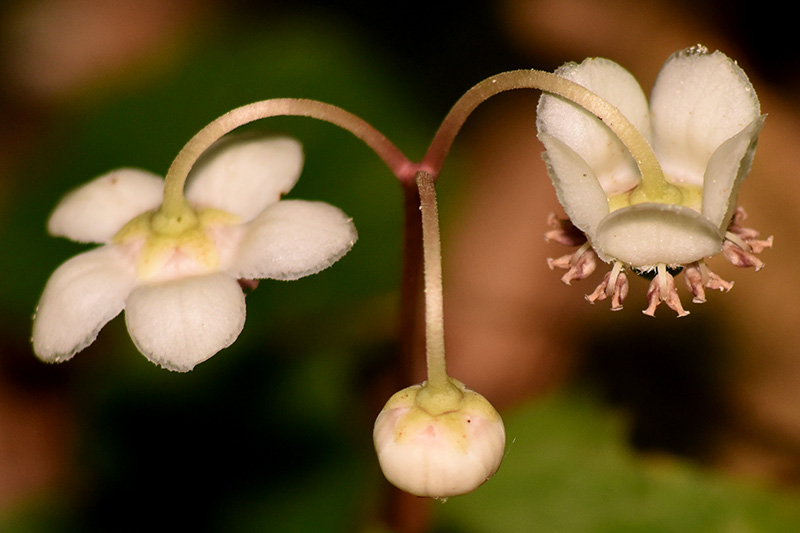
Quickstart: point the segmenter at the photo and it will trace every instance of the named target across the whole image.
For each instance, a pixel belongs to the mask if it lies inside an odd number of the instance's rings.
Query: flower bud
[[[420,497],[445,498],[470,492],[490,478],[498,469],[504,454],[505,432],[501,417],[485,398],[456,380],[450,379],[449,387],[442,390],[431,387],[425,383],[409,387],[398,392],[391,397],[377,418],[374,428],[373,438],[380,465],[385,476],[394,486]]]

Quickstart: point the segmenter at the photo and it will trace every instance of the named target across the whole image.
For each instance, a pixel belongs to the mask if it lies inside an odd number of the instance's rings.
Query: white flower
[[[138,349],[153,362],[173,371],[187,371],[232,343],[241,332],[245,318],[245,298],[239,281],[265,278],[292,280],[317,272],[333,264],[351,248],[357,237],[353,223],[341,210],[325,203],[296,200],[278,200],[296,184],[304,160],[299,142],[283,137],[226,136],[203,155],[193,169],[186,188],[187,207],[181,230],[172,230],[159,219],[165,180],[140,169],[120,169],[104,175],[69,193],[57,206],[48,223],[50,233],[77,241],[103,244],[68,260],[53,273],[44,290],[34,318],[32,340],[36,356],[47,362],[63,362],[93,342],[104,325],[124,309],[127,328]]]
[[[551,266],[566,267],[565,282],[586,277],[594,270],[596,258],[615,265],[596,291],[587,297],[591,302],[611,296],[613,309],[619,309],[627,291],[625,269],[654,274],[646,313],[650,315],[662,300],[682,315],[687,314],[680,304],[670,272],[688,268],[687,284],[698,302],[704,300],[704,288],[728,289],[732,286],[709,271],[703,260],[720,252],[740,266],[762,266],[754,256],[772,242],[755,240],[758,234],[739,225],[745,214],[736,208],[737,189],[748,172],[765,116],[761,116],[758,98],[745,73],[726,55],[697,46],[674,54],[664,65],[652,91],[650,105],[632,74],[608,59],[595,58],[562,66],[556,73],[589,89],[619,109],[652,146],[669,187],[678,196],[643,200],[635,194],[642,180],[635,160],[613,132],[595,117],[574,104],[552,95],[543,95],[539,102],[537,123],[540,139],[546,148],[545,159],[558,196],[570,221],[550,220],[554,229],[547,236],[562,243],[582,246],[576,253],[550,261]]]
[[[450,379],[459,398],[455,405],[444,407],[453,397],[435,398],[429,395],[423,402],[422,397],[429,393],[425,384],[411,386],[398,392],[391,397],[375,421],[373,436],[375,447],[381,468],[386,478],[397,487],[416,496],[438,498],[445,498],[470,492],[492,477],[498,469],[504,455],[505,433],[501,417],[485,398],[456,380]]]

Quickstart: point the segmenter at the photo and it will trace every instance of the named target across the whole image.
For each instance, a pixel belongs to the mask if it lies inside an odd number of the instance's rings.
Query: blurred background
[[[797,344],[800,249],[792,230],[800,226],[800,191],[792,175],[799,167],[800,113],[793,98],[800,86],[796,43],[789,44],[790,18],[775,2],[588,0],[508,0],[447,7],[417,0],[389,7],[373,2],[161,0],[16,0],[0,7],[0,503],[0,532],[251,531],[433,531],[442,532],[589,531],[794,531],[800,528],[800,361]],[[118,166],[135,166],[163,174],[182,145],[202,126],[233,107],[272,97],[306,97],[337,104],[369,121],[413,159],[419,159],[448,108],[473,84],[500,71],[521,68],[553,69],[566,61],[605,55],[631,70],[647,93],[668,55],[699,42],[735,58],[752,79],[768,117],[752,172],[739,194],[751,225],[775,236],[775,249],[762,254],[767,267],[758,274],[715,260],[711,268],[737,284],[730,294],[712,293],[704,306],[693,305],[677,280],[690,316],[679,321],[664,307],[655,320],[643,316],[647,281],[635,279],[623,312],[584,302],[602,275],[565,287],[545,261],[566,251],[543,240],[548,213],[561,213],[544,168],[535,134],[535,91],[503,94],[478,108],[459,136],[439,182],[444,247],[446,332],[450,373],[491,400],[507,420],[508,452],[499,474],[477,492],[442,503],[402,496],[384,482],[372,450],[371,425],[378,410],[393,391],[421,379],[418,353],[414,376],[396,377],[405,366],[397,333],[402,256],[403,200],[400,188],[378,158],[350,134],[325,123],[296,118],[269,119],[258,127],[297,136],[305,144],[306,170],[290,197],[326,200],[353,216],[361,238],[353,251],[329,270],[293,283],[264,281],[248,297],[248,321],[237,343],[185,375],[160,370],[137,353],[119,317],[104,328],[96,342],[65,365],[43,365],[30,352],[30,319],[48,276],[59,264],[88,247],[47,236],[44,221],[60,197],[71,188]]]

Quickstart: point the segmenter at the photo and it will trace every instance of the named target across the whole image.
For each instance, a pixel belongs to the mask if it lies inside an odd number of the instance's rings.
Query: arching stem
[[[680,192],[665,180],[662,169],[650,145],[642,135],[616,107],[583,86],[552,73],[536,70],[517,70],[498,74],[479,83],[462,96],[445,118],[435,136],[420,166],[437,176],[457,134],[472,111],[490,97],[509,90],[528,88],[541,90],[562,97],[594,114],[613,131],[634,157],[642,177],[638,201],[675,201],[680,199]]]
[[[166,218],[179,218],[185,211],[184,185],[189,172],[202,153],[221,137],[239,127],[260,119],[278,116],[298,116],[314,118],[329,122],[349,131],[366,143],[389,167],[392,172],[403,182],[413,180],[416,168],[386,137],[364,120],[336,106],[313,100],[288,98],[267,100],[249,104],[232,110],[213,121],[196,134],[179,153],[168,170],[165,181],[164,200],[161,212]]]
[[[426,343],[428,384],[431,391],[453,389],[446,371],[444,344],[441,254],[437,203],[434,185],[454,140],[469,115],[482,103],[492,96],[513,89],[537,89],[563,98],[594,114],[613,131],[634,157],[642,178],[634,202],[645,201],[673,202],[680,199],[681,193],[666,181],[655,154],[644,137],[617,108],[585,87],[552,73],[536,70],[517,70],[498,74],[477,84],[459,99],[445,118],[436,133],[423,160],[417,164],[413,163],[381,133],[361,118],[336,106],[313,100],[284,98],[266,100],[239,107],[219,117],[196,134],[179,153],[169,168],[165,181],[163,205],[157,214],[159,224],[168,229],[178,231],[187,220],[191,221],[191,211],[184,197],[184,188],[188,174],[199,157],[219,138],[239,127],[257,120],[279,116],[299,116],[324,120],[349,131],[373,149],[406,188],[415,182],[419,192],[422,223],[426,310]]]

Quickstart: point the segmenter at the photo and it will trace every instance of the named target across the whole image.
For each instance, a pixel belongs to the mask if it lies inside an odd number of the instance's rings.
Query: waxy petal
[[[284,280],[292,280],[316,273],[330,266],[350,250],[357,238],[356,230],[350,218],[339,209],[326,203],[298,200],[284,200],[268,208],[252,222],[242,242],[239,254],[228,272],[239,278],[253,279],[268,278]]]
[[[61,265],[52,275],[46,285],[34,317],[32,338],[34,351],[39,358],[47,362],[59,362],[67,360],[94,341],[103,326],[122,311],[126,300],[136,281],[134,266],[118,247],[104,246],[75,256]]]
[[[675,205],[646,203],[628,207],[615,211],[605,218],[599,226],[593,245],[599,256],[605,260],[616,259],[630,266],[641,268],[648,268],[661,263],[668,265],[688,264],[719,253],[722,248],[722,237],[718,229],[701,215],[692,209]]]
[[[710,160],[704,176],[702,208],[702,214],[722,230],[726,229],[732,218],[739,187],[750,169],[756,146],[758,136],[764,124],[765,116],[761,115],[741,131],[726,141],[715,151]]]
[[[594,172],[602,187],[609,196],[629,190],[639,182],[639,173],[635,162],[627,149],[613,132],[592,114],[580,107],[558,97],[543,93],[537,108],[537,125],[539,132],[557,138],[578,154]],[[627,70],[612,61],[601,58],[590,58],[579,64],[569,63],[558,69],[555,73],[589,89],[619,109],[645,137],[649,139],[650,121],[647,100],[637,81]],[[561,169],[553,167],[554,171],[560,175]]]
[[[239,216],[243,222],[252,220],[267,206],[276,202],[295,185],[302,169],[304,159],[301,144],[292,138],[284,137],[268,137],[261,135],[228,135],[216,143],[200,158],[191,172],[186,187],[186,196],[192,204],[202,207],[213,207]]]
[[[128,330],[138,349],[151,361],[169,370],[185,372],[232,344],[241,332],[245,319],[245,297],[237,281],[226,273],[219,272],[208,275],[177,279],[138,287],[129,296],[125,310],[125,317]]]
[[[721,52],[708,53],[703,47],[694,47],[675,54],[666,62],[659,74],[651,95],[651,113],[653,128],[653,147],[666,174],[674,181],[689,183],[700,186],[710,158],[721,144],[741,131],[760,116],[760,108],[757,96],[745,73],[730,59]]]
[[[158,176],[140,169],[123,168],[109,172],[81,186],[69,193],[61,200],[48,220],[48,230],[51,234],[68,238],[80,242],[108,243],[123,226],[137,215],[156,208],[162,203],[164,180]]]
[[[545,133],[540,133],[539,138],[547,150],[543,155],[545,161],[559,200],[569,218],[574,225],[588,235],[593,236],[600,221],[609,213],[608,200],[594,172],[584,160],[575,151],[558,139]]]

